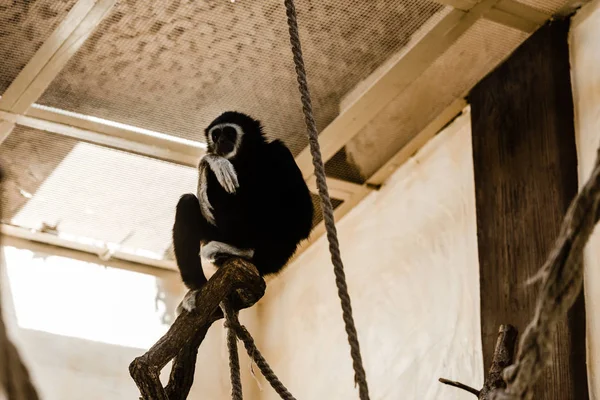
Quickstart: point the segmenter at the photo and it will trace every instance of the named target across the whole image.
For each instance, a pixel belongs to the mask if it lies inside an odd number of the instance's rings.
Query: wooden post
[[[485,365],[490,365],[498,326],[508,321],[522,332],[533,315],[538,287],[525,284],[541,267],[558,236],[561,222],[571,201],[577,193],[577,166],[570,75],[568,42],[569,20],[548,23],[517,49],[511,57],[475,87],[469,97],[472,109],[472,133],[476,196],[478,241],[480,268],[481,318],[484,359]],[[569,313],[568,321],[559,325],[554,337],[552,363],[534,390],[536,398],[548,400],[588,400],[585,347],[585,308],[582,294]]]

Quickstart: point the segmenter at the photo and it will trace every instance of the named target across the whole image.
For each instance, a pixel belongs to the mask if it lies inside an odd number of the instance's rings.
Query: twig
[[[479,400],[491,400],[490,395],[494,390],[504,388],[505,384],[502,378],[502,370],[509,365],[513,360],[517,336],[517,329],[510,325],[501,325],[500,327],[491,365],[482,389],[478,390],[462,383],[441,378],[438,380],[442,383],[465,390],[477,396]]]
[[[473,394],[478,397],[480,393],[480,391],[471,387],[466,385],[459,382],[448,380],[443,378],[439,378],[439,382],[451,386],[461,389]]]
[[[254,266],[247,261],[236,258],[228,259],[217,271],[196,296],[196,307],[193,312],[183,311],[176,319],[166,334],[145,354],[135,359],[129,366],[130,373],[141,393],[142,399],[147,400],[182,400],[186,398],[192,385],[197,351],[208,329],[214,321],[223,317],[218,307],[223,300],[228,299],[232,307],[237,310],[249,307],[254,304],[263,296],[266,286],[264,281]],[[168,362],[175,359],[168,386],[164,389],[159,379],[160,372]]]

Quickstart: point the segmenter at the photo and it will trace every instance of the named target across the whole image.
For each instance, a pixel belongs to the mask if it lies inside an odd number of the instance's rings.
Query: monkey
[[[197,196],[191,193],[183,194],[177,203],[172,234],[175,257],[183,283],[190,290],[180,305],[184,310],[193,311],[195,294],[208,280],[225,259],[232,256],[244,258],[254,264],[261,276],[274,275],[281,271],[295,253],[300,243],[309,237],[312,227],[314,208],[309,190],[290,150],[281,140],[268,140],[259,121],[241,112],[227,111],[218,116],[204,131],[207,145],[206,153],[199,162]]]

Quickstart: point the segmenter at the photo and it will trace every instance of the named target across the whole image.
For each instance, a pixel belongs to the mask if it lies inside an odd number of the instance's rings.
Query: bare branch
[[[459,382],[448,380],[443,378],[439,378],[439,382],[451,386],[461,389],[473,394],[478,397],[480,393],[480,391],[471,387],[466,385]]]
[[[130,365],[130,373],[140,390],[143,399],[152,400],[182,400],[186,398],[192,385],[197,351],[212,323],[221,318],[222,314],[218,307],[223,300],[228,299],[234,309],[241,309],[249,307],[254,304],[263,296],[266,286],[264,281],[254,266],[246,260],[233,258],[224,263],[196,296],[196,307],[193,312],[183,311],[176,319],[166,334],[145,354],[135,359]],[[160,372],[168,362],[175,358],[168,386],[164,389],[159,379]]]
[[[517,337],[517,329],[510,325],[500,325],[499,331],[491,366],[481,391],[473,388],[462,383],[441,378],[438,380],[442,383],[465,390],[477,396],[479,400],[492,400],[491,396],[493,391],[504,388],[506,386],[502,378],[502,371],[512,362],[514,355]]]

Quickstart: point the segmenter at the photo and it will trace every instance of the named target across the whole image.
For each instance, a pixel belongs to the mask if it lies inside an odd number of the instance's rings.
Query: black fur
[[[312,227],[313,209],[310,193],[290,150],[280,141],[267,142],[259,122],[246,115],[235,112],[225,112],[207,127],[205,135],[213,125],[227,122],[239,125],[244,132],[238,152],[230,160],[236,170],[239,186],[235,194],[229,194],[221,187],[211,170],[208,179],[208,197],[213,209],[216,226],[209,224],[202,215],[197,197],[193,194],[184,194],[178,202],[173,230],[174,250],[183,281],[189,289],[199,289],[206,281],[199,256],[200,244],[215,240],[244,249],[255,249],[252,261],[262,275],[274,274],[282,269],[297,249],[298,244],[309,236]],[[209,146],[208,153],[215,151]]]

